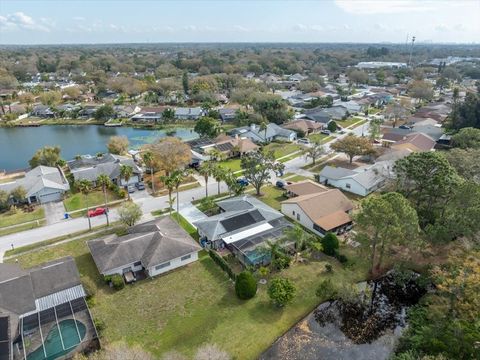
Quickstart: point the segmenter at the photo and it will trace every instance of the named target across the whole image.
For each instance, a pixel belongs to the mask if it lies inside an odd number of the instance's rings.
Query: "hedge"
[[[219,265],[222,270],[226,272],[229,277],[234,281],[236,280],[236,275],[230,266],[218,253],[213,250],[209,249],[209,254],[213,261],[218,265]]]

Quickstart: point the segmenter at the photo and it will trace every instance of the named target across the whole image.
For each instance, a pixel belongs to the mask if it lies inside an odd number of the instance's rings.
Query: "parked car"
[[[89,210],[87,214],[88,217],[93,217],[105,214],[106,213],[106,209],[101,207],[93,210]]]
[[[400,124],[399,129],[411,130],[413,128],[407,125],[401,125]]]
[[[131,184],[127,186],[127,189],[128,193],[134,193],[136,188],[135,187],[135,186]]]
[[[300,144],[310,144],[310,140],[306,138],[301,138],[296,141]]]
[[[141,181],[135,184],[135,185],[138,190],[143,190],[145,189],[145,185],[143,181]]]
[[[248,186],[249,184],[248,180],[247,180],[244,178],[238,178],[237,181],[237,183],[243,186]]]
[[[331,131],[326,129],[325,130],[321,130],[321,133],[327,135],[331,135]]]
[[[286,186],[286,182],[282,180],[277,180],[275,185],[277,185],[275,186],[282,189]]]

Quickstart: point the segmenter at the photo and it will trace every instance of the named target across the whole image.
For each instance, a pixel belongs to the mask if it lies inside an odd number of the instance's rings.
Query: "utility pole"
[[[412,60],[413,49],[415,40],[416,39],[414,35],[412,38],[412,39],[410,52],[408,66],[409,67],[411,66]]]

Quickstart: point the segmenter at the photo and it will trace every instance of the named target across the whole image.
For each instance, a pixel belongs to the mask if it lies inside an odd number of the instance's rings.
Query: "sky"
[[[449,42],[464,43],[480,42],[480,0],[312,0],[308,1],[248,0],[227,0],[205,1],[201,0],[153,1],[114,0],[108,1],[84,0],[30,1],[0,0],[0,44],[147,43],[170,42],[344,42],[379,43],[384,42],[405,43],[407,36],[415,36],[418,42],[445,43]]]

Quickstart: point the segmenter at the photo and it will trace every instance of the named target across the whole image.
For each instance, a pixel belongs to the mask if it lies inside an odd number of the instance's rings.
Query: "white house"
[[[384,185],[388,178],[392,178],[393,163],[389,161],[383,161],[373,165],[352,170],[340,167],[325,166],[319,174],[319,181],[321,184],[328,185],[356,194],[361,196],[365,196],[379,189]]]
[[[138,273],[142,272],[146,276],[155,276],[196,261],[198,257],[198,253],[201,249],[200,245],[196,242],[175,222],[168,216],[132,227],[127,235],[119,237],[113,234],[100,239],[92,240],[87,243],[95,263],[100,273],[105,276],[115,274],[124,275],[126,280],[135,278]]]
[[[320,236],[324,236],[327,232],[331,232],[339,234],[349,230],[352,226],[352,220],[350,214],[353,208],[352,202],[338,189],[312,189],[311,185],[307,184],[305,188],[315,192],[308,194],[291,197],[281,203],[281,207],[282,213]],[[305,193],[297,187],[294,193]]]
[[[39,166],[25,173],[25,177],[9,183],[0,184],[0,189],[8,193],[21,186],[26,192],[26,197],[25,201],[29,203],[44,203],[61,200],[65,192],[69,190],[69,184],[60,168],[53,167]]]

